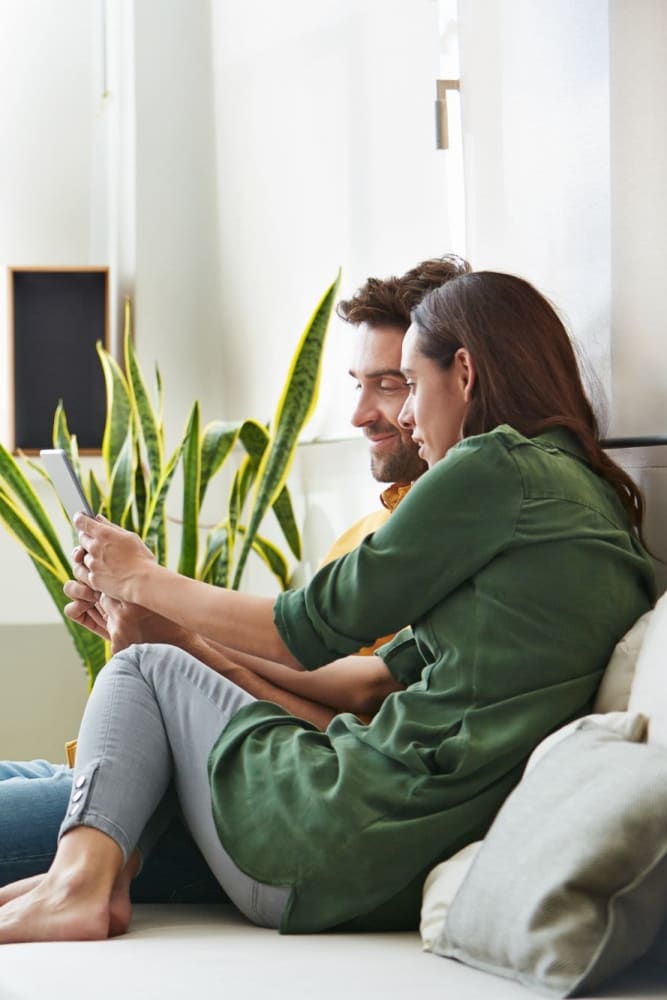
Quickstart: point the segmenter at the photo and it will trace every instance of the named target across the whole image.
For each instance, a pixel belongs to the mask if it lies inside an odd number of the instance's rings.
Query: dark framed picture
[[[10,421],[11,447],[32,453],[51,446],[54,413],[59,400],[63,401],[71,433],[76,435],[80,452],[93,454],[100,451],[106,414],[104,377],[96,349],[97,342],[109,349],[108,271],[107,267],[57,268],[9,267],[9,323]]]

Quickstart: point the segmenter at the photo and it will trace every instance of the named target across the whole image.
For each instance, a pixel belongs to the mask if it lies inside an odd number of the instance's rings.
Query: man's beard
[[[371,455],[371,472],[376,481],[385,483],[402,482],[411,482],[415,480],[427,470],[429,465],[418,456],[418,449],[413,442],[406,442],[397,435],[396,446],[392,452],[384,456]]]

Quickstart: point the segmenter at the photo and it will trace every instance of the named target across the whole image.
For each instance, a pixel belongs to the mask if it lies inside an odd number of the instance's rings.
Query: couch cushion
[[[616,645],[603,676],[593,707],[594,713],[622,712],[628,709],[631,690],[637,663],[643,642],[653,611],[651,610],[644,613]]]
[[[667,748],[667,593],[658,602],[653,610],[641,648],[637,663],[629,701],[629,711],[640,712],[649,717],[648,741]]]
[[[454,900],[433,950],[481,969],[513,979],[556,997],[572,996],[595,986],[648,950],[667,912],[667,754],[662,748],[626,740],[609,728],[588,720],[545,755],[525,777],[502,808]],[[640,738],[644,720],[636,719],[632,736]]]
[[[450,907],[470,868],[483,841],[477,841],[468,845],[448,859],[433,868],[424,883],[420,925],[420,932],[424,950],[429,951],[433,949]],[[611,712],[604,715],[596,714],[578,719],[562,727],[545,738],[535,749],[528,760],[524,775],[530,772],[544,755],[574,731],[591,722],[596,722],[612,729],[622,738],[633,741],[641,739],[646,729],[646,721],[643,716],[633,716],[626,712]]]

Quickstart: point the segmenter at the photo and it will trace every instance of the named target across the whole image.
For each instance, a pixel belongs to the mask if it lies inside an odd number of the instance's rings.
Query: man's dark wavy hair
[[[370,278],[350,299],[339,302],[336,311],[341,318],[354,325],[366,323],[372,326],[392,326],[407,330],[411,321],[411,312],[427,294],[452,279],[468,273],[473,269],[465,259],[453,254],[448,254],[443,257],[425,260],[401,276],[394,276],[386,279]]]

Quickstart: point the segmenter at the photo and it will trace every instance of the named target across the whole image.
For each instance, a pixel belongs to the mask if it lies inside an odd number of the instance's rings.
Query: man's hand
[[[71,598],[71,603],[67,604],[64,609],[65,614],[73,621],[82,626],[106,640],[110,639],[107,627],[106,615],[99,606],[101,595],[86,585],[75,580],[67,582],[64,586],[65,594]]]
[[[115,600],[91,588],[88,584],[76,579],[67,582],[64,586],[65,593],[72,601],[63,609],[70,619],[111,642],[112,652],[115,653],[135,643],[167,643],[188,649],[191,637],[188,632],[170,621],[138,605]],[[84,566],[85,550],[79,546],[73,553],[74,568]]]
[[[106,615],[106,621],[111,641],[112,652],[115,653],[133,644],[144,643],[165,643],[187,649],[190,641],[190,633],[167,619],[138,605],[119,601],[102,594],[99,604]]]

